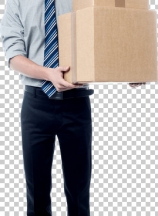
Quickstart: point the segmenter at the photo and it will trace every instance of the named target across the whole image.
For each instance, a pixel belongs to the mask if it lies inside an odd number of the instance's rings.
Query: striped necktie
[[[55,4],[55,0],[45,0],[45,40],[44,59],[44,66],[48,68],[55,68],[59,66],[58,45],[58,32],[56,18]],[[41,87],[44,92],[49,98],[57,91],[51,81],[43,80],[42,83],[42,87]]]

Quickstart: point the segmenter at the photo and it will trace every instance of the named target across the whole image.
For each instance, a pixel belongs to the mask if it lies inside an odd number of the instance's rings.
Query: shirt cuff
[[[6,57],[8,62],[8,66],[10,70],[10,62],[11,58],[16,57],[14,56],[21,55],[27,57],[27,54],[23,48],[23,45],[19,46],[21,44],[17,44],[16,46],[16,44],[12,46],[7,50],[9,51],[6,51]]]

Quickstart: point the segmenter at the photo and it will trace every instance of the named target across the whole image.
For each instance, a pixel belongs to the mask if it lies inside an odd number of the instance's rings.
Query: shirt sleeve
[[[19,16],[19,12],[17,2],[16,4],[14,0],[7,0],[4,14],[0,23],[0,35],[2,42],[2,46],[3,50],[5,53],[6,58],[8,62],[8,66],[10,69],[10,61],[14,56],[21,55],[27,57],[26,48],[25,50],[24,33],[24,28],[21,21]]]

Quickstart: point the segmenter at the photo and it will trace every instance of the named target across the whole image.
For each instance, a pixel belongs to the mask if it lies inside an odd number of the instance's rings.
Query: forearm
[[[48,75],[48,70],[45,69],[47,68],[37,64],[24,56],[20,55],[18,55],[14,57],[10,60],[10,68],[25,75],[26,76],[33,78],[44,80],[49,80]]]

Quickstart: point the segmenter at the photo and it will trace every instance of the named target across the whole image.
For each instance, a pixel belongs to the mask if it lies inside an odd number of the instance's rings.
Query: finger
[[[136,83],[132,85],[136,86],[140,86],[142,84],[140,83]]]
[[[138,87],[138,85],[132,85],[133,89],[134,88]]]
[[[60,66],[59,69],[62,71],[67,71],[70,67],[71,66],[63,67]]]
[[[128,84],[132,87],[137,86],[139,84],[133,83]]]
[[[133,87],[137,86],[134,84],[129,85],[132,87]]]
[[[60,84],[67,88],[72,88],[76,87],[76,86],[68,82],[63,79],[62,83]]]
[[[84,85],[84,83],[73,83],[76,85]]]
[[[64,91],[71,90],[73,88],[64,88],[60,91]]]
[[[73,84],[76,86],[83,86],[83,84]]]
[[[139,84],[140,85],[136,85],[133,87],[139,87],[141,85]]]

